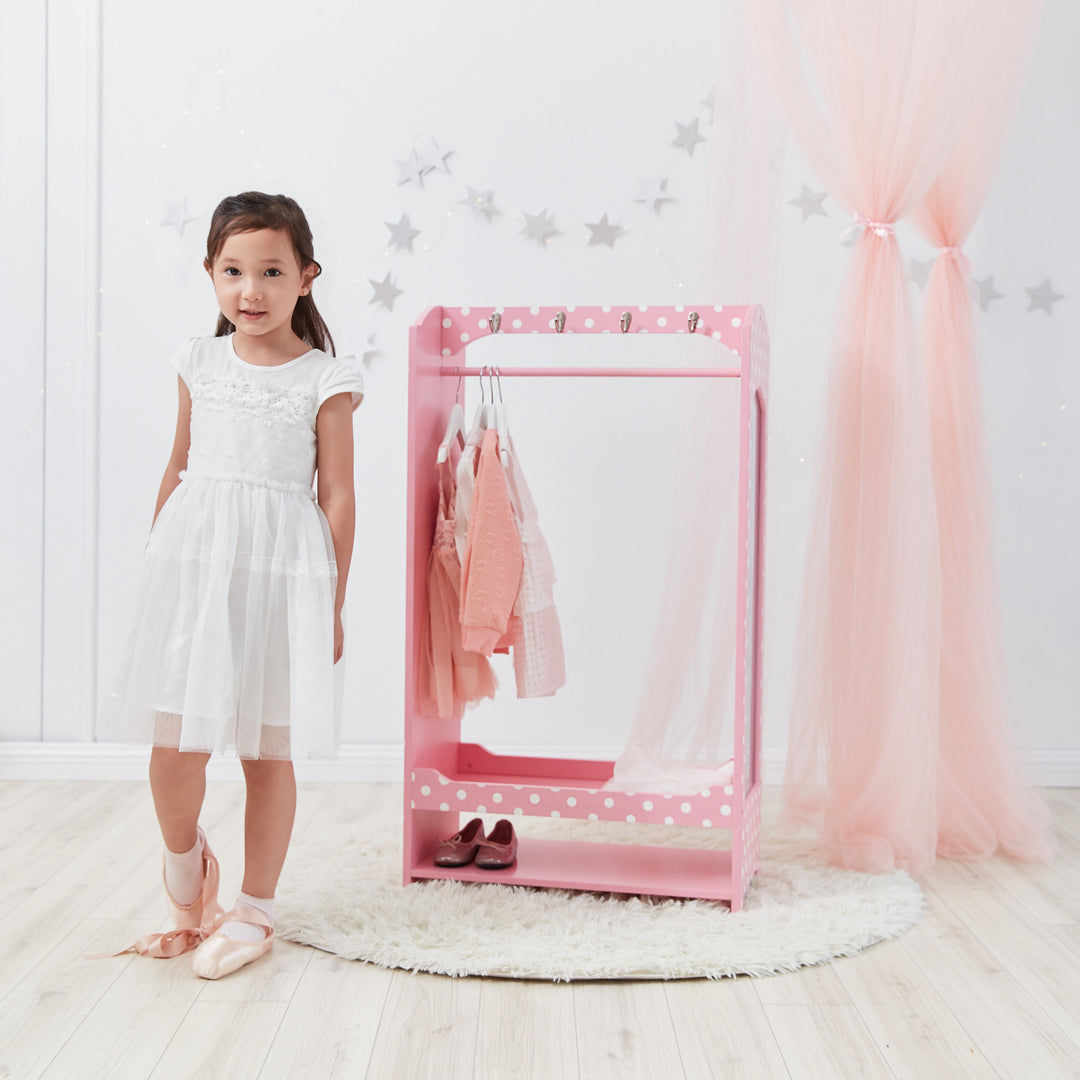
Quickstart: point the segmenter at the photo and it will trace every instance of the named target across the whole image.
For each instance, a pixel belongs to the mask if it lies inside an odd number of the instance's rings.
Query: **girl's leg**
[[[155,809],[166,848],[174,852],[187,852],[197,840],[197,823],[205,793],[205,770],[210,754],[182,752],[174,748],[154,746],[151,756],[149,774]]]
[[[249,896],[270,899],[274,897],[278,879],[285,860],[293,826],[296,804],[296,786],[293,765],[290,760],[242,760],[247,788],[245,819],[245,872],[241,891]]]

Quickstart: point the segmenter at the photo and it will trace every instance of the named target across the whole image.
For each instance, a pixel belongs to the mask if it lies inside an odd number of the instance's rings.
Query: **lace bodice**
[[[315,349],[285,364],[267,368],[247,363],[237,356],[231,337],[193,339],[176,354],[175,364],[191,395],[191,440],[186,477],[237,481],[310,494],[316,465],[316,416],[323,402],[336,393],[352,392],[354,409],[363,396],[363,380],[355,361],[349,358],[339,360]]]

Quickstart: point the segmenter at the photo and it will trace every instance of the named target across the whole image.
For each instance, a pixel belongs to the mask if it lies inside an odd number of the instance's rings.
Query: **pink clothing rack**
[[[724,900],[738,911],[759,863],[761,792],[762,601],[768,393],[768,337],[763,310],[756,306],[520,308],[431,307],[411,326],[409,344],[404,807],[404,883],[431,878]],[[613,775],[614,762],[494,755],[481,745],[460,742],[460,720],[422,715],[418,708],[418,681],[426,611],[426,576],[438,498],[436,454],[462,375],[479,375],[484,369],[450,362],[465,348],[495,334],[696,334],[719,341],[733,353],[740,366],[649,367],[501,367],[500,377],[686,378],[717,377],[741,379],[740,412],[738,579],[734,617],[738,622],[732,780],[690,795],[603,790]],[[642,822],[730,830],[730,850],[521,838],[516,867],[495,873],[471,866],[438,868],[432,858],[439,839],[457,832],[462,813]]]

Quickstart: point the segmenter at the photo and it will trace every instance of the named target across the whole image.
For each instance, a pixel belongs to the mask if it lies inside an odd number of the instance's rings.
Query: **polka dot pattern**
[[[561,312],[565,315],[564,333],[621,333],[620,319],[624,310],[632,314],[630,333],[685,334],[689,332],[688,319],[689,311],[697,311],[699,318],[695,332],[723,343],[738,355],[744,343],[747,319],[753,319],[756,330],[758,308],[751,306],[680,305],[675,306],[583,307],[523,307],[461,308],[443,307],[441,322],[441,352],[444,357],[455,355],[467,346],[491,335],[489,316],[496,311],[502,316],[500,333],[555,333],[555,316]]]
[[[433,768],[415,768],[410,785],[410,800],[417,810],[445,810],[448,806],[444,789],[453,783],[454,811],[477,814],[486,812],[505,814],[511,811],[529,816],[556,817],[592,820],[620,820],[688,827],[732,827],[734,794],[733,787],[705,789],[693,795],[642,794],[569,787],[554,788],[540,785],[499,783],[490,779],[485,783],[472,782],[458,776],[450,780]]]

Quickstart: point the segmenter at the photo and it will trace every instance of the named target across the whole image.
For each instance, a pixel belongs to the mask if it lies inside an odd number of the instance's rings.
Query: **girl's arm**
[[[154,513],[154,522],[167,499],[180,483],[179,472],[186,469],[190,442],[191,401],[188,389],[182,378],[178,377],[179,397],[177,422],[171,454],[160,486]]]
[[[341,618],[354,539],[355,523],[355,499],[353,481],[353,438],[351,393],[340,393],[328,398],[321,407],[316,419],[317,457],[317,499],[330,527],[338,573],[335,603],[335,629],[334,662],[340,660],[343,650],[343,630]]]

